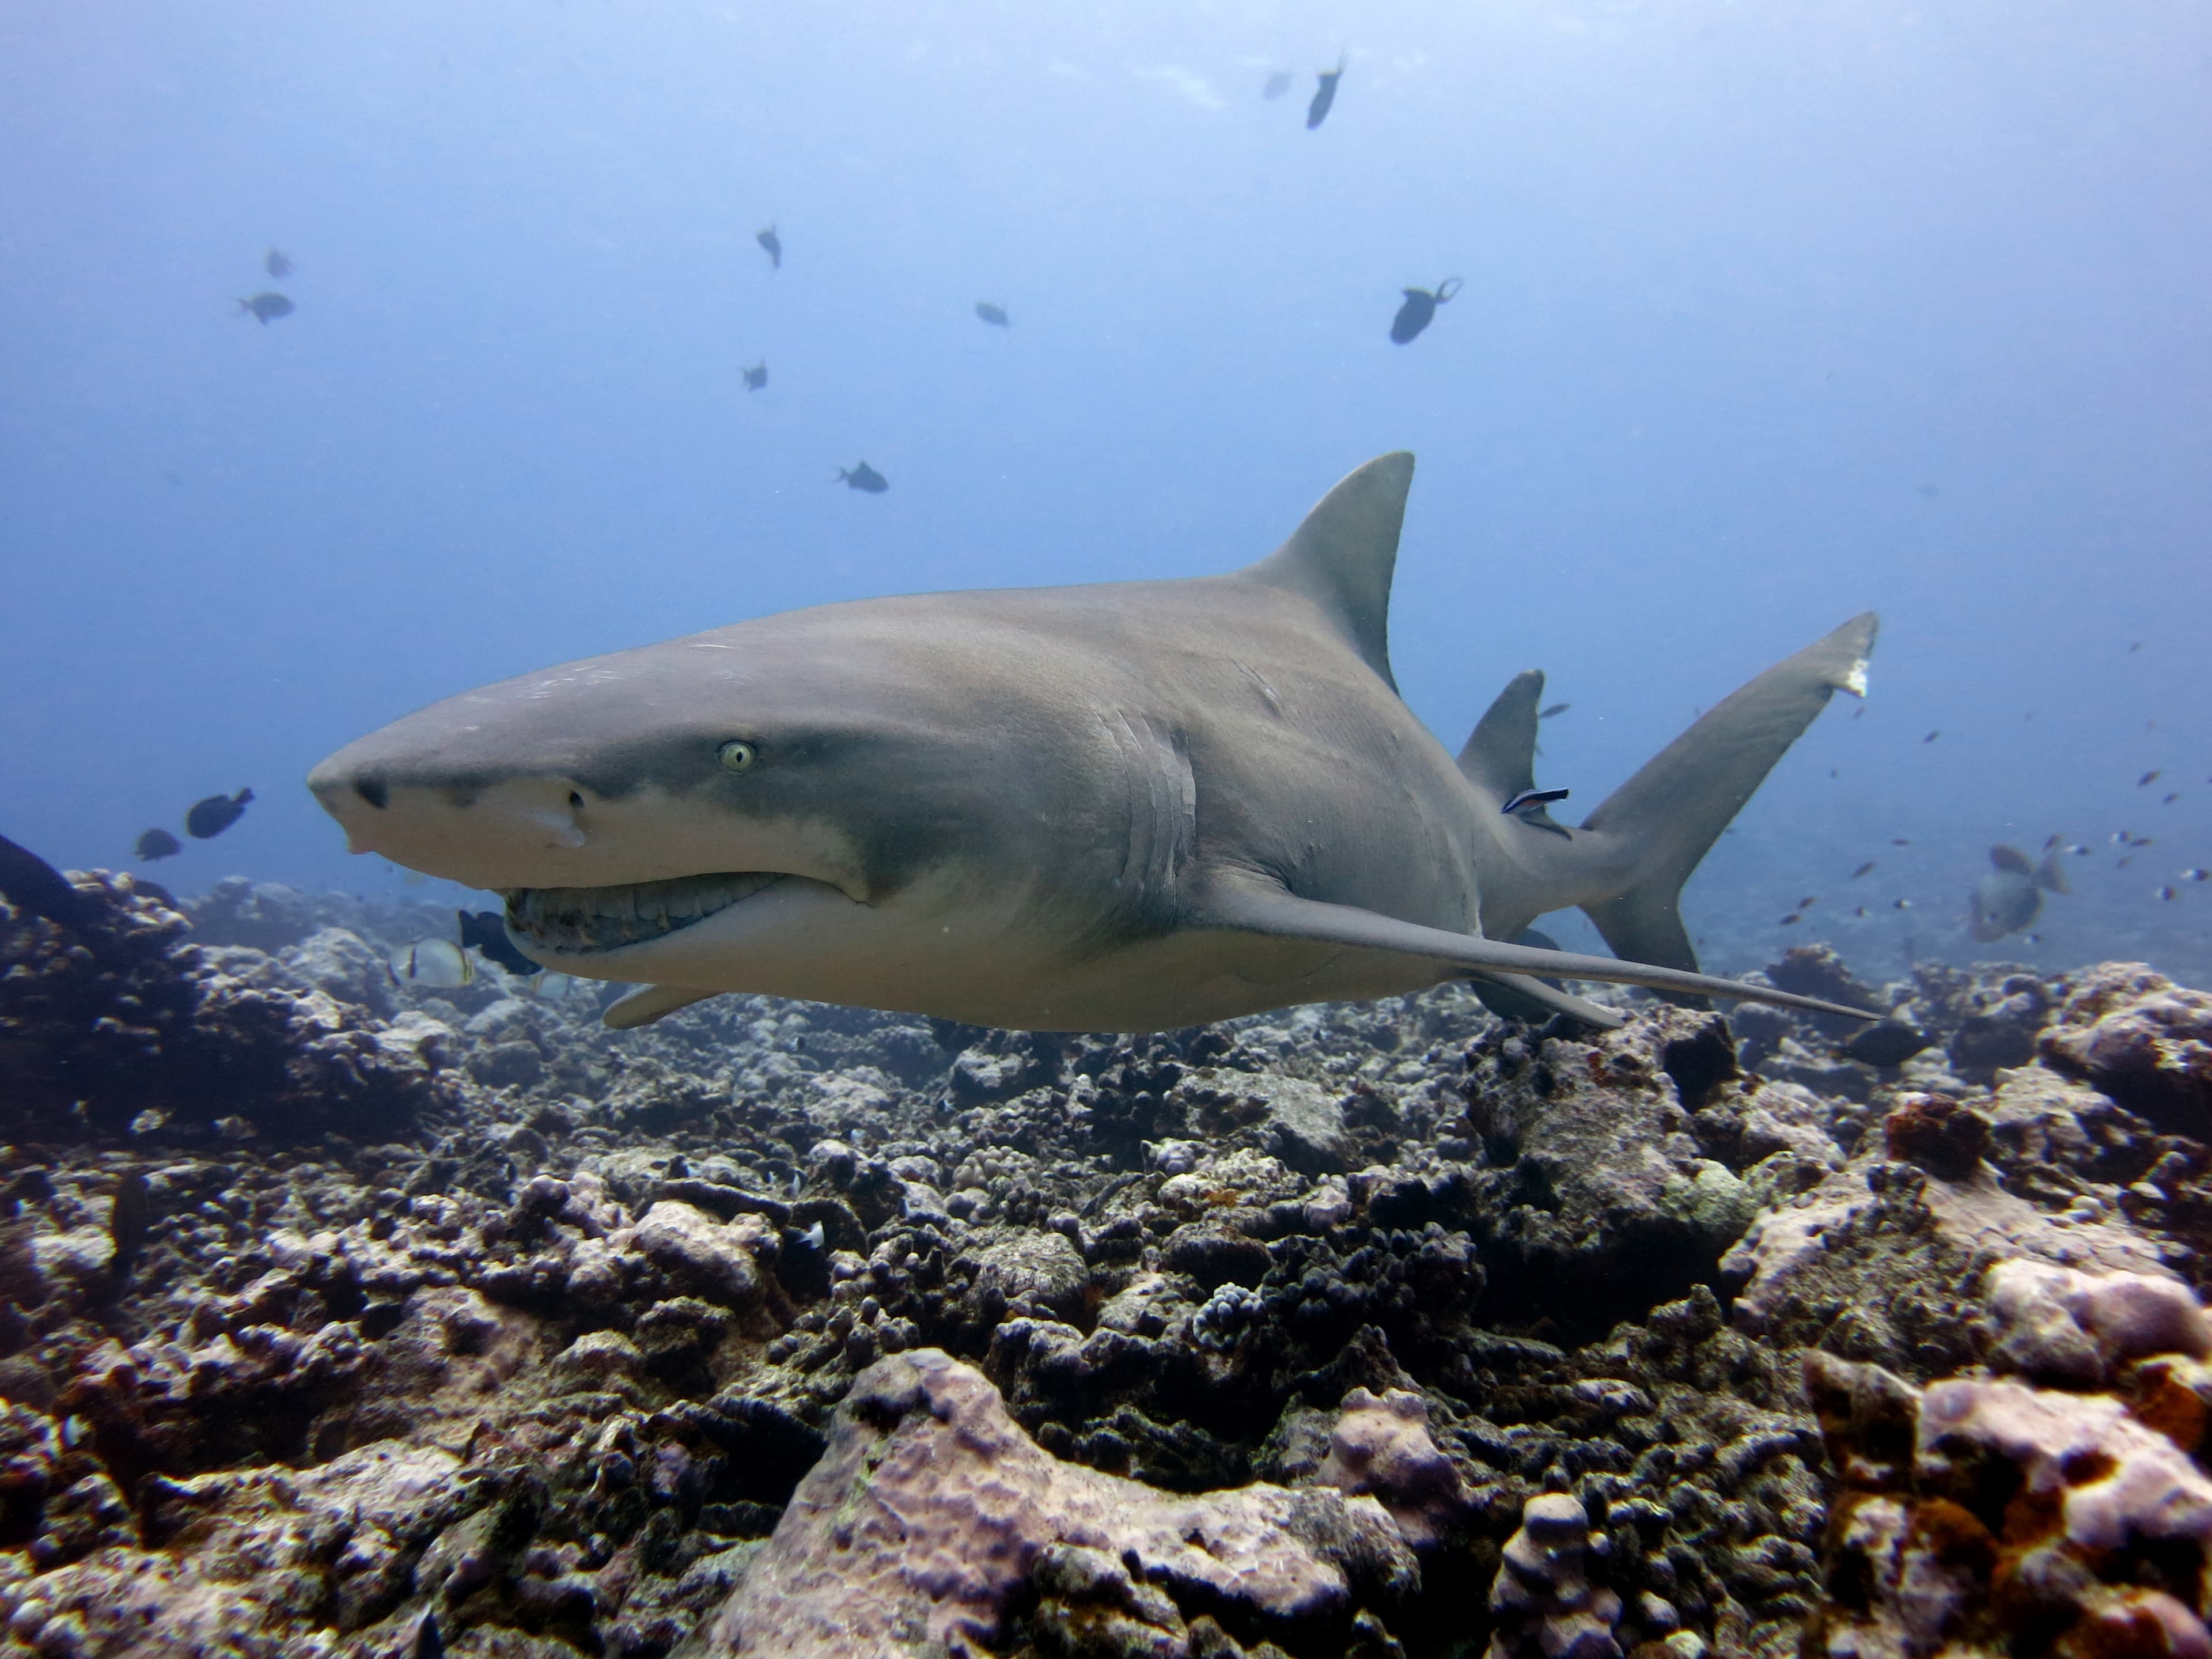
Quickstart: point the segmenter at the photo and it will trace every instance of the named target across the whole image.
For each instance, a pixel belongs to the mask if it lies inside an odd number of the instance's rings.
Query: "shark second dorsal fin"
[[[1344,641],[1395,691],[1388,649],[1388,609],[1401,525],[1415,461],[1410,452],[1395,452],[1367,463],[1343,479],[1310,511],[1296,532],[1275,552],[1243,573],[1262,582],[1304,595],[1320,607]]]
[[[1546,679],[1541,670],[1527,670],[1516,676],[1500,693],[1477,725],[1457,758],[1458,769],[1473,784],[1504,802],[1534,787],[1533,761],[1538,724],[1538,709]]]

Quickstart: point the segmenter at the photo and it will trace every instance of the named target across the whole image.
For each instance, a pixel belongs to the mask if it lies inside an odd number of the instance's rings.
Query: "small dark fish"
[[[1866,907],[1863,905],[1856,908],[1854,914],[1856,917],[1863,919],[1868,917],[1869,914]]]
[[[744,382],[748,392],[756,392],[764,387],[768,382],[768,372],[764,360],[755,366],[742,370]]]
[[[292,273],[294,264],[281,250],[272,247],[266,253],[263,263],[269,276],[274,279],[281,280]]]
[[[770,256],[773,270],[780,270],[783,248],[775,228],[773,224],[757,234],[756,241]]]
[[[2154,844],[2154,838],[2144,836],[2136,836],[2130,838],[2128,844],[2132,847],[2140,848]]]
[[[1512,815],[1531,807],[1540,807],[1568,798],[1571,792],[1565,788],[1548,790],[1526,790],[1517,793],[1505,802],[1500,810],[1503,814]]]
[[[1883,1069],[1899,1066],[1906,1060],[1932,1046],[1932,1039],[1899,1020],[1884,1019],[1869,1027],[1838,1048],[1837,1053],[1850,1060]]]
[[[1934,742],[1940,737],[1940,730],[1931,732],[1922,740],[1923,744]]]
[[[175,855],[182,850],[181,843],[165,829],[155,828],[145,831],[135,843],[134,853],[140,860],[153,861]]]
[[[884,493],[889,487],[887,480],[862,459],[854,469],[839,468],[836,481],[845,482],[850,489],[868,493]]]
[[[2138,641],[2130,644],[2128,649],[2128,653],[2131,654],[2137,652],[2142,648],[2142,641]]]
[[[1892,846],[1903,847],[1911,845],[1910,840],[1905,838],[1892,838],[1891,842]]]
[[[1389,331],[1389,337],[1395,343],[1409,343],[1429,326],[1439,305],[1448,302],[1463,286],[1458,278],[1450,278],[1440,283],[1433,292],[1412,287],[1401,290],[1404,297]]]
[[[1781,919],[1778,926],[1788,927],[1796,925],[1803,920],[1801,914],[1792,913]]]
[[[1875,861],[1869,860],[1863,863],[1855,870],[1850,878],[1855,880],[1862,878],[1871,872],[1876,867]]]
[[[2212,872],[2202,867],[2191,867],[2180,872],[2181,878],[2186,880],[2197,883],[2202,883],[2212,878]]]
[[[1909,899],[1901,897],[1893,902],[1893,908],[1900,911],[1908,910],[1913,908],[1912,902]]]
[[[2153,769],[2146,772],[2138,779],[2137,787],[2142,787],[2148,786],[2160,777],[2161,770]]]
[[[1972,935],[1979,942],[1990,942],[2027,928],[2039,915],[2045,892],[2064,894],[2069,891],[2056,848],[2047,852],[2039,865],[2015,848],[2002,844],[1991,847],[1989,856],[1993,870],[1975,886],[1969,902]]]
[[[2179,799],[2179,792],[2166,793],[2161,801],[2161,805],[2168,805],[2172,804]]]
[[[1279,99],[1287,92],[1293,82],[1294,76],[1290,70],[1273,71],[1267,77],[1262,88],[1262,99],[1272,101]]]
[[[1561,715],[1569,711],[1571,704],[1565,702],[1560,702],[1549,706],[1540,710],[1538,716],[1540,720],[1553,718]]]
[[[133,1170],[120,1176],[112,1202],[110,1231],[112,1249],[107,1267],[118,1282],[126,1279],[143,1247],[150,1222],[150,1201],[148,1184],[142,1172]]]
[[[0,835],[0,897],[19,910],[38,915],[64,926],[79,927],[93,922],[100,915],[100,902],[75,887],[60,872],[26,848]]]
[[[2171,901],[2177,897],[2177,890],[2172,885],[2161,885],[2157,890],[2157,895],[2161,900]]]
[[[242,298],[238,301],[241,313],[251,313],[264,325],[271,320],[290,315],[295,309],[294,303],[283,295],[273,292],[264,292],[248,298]]]
[[[232,797],[216,795],[204,799],[194,805],[186,814],[185,826],[189,834],[197,839],[210,839],[221,834],[234,824],[243,816],[246,806],[255,799],[252,788],[245,788]]]
[[[1801,899],[1797,908],[1801,910],[1808,908],[1817,902],[1817,895]]]
[[[513,943],[506,929],[503,913],[498,911],[471,912],[457,910],[459,941],[464,949],[473,946],[487,959],[516,975],[531,975],[543,971],[543,965],[523,955]]]
[[[444,1659],[447,1650],[444,1642],[437,1617],[434,1610],[425,1613],[418,1627],[410,1659]]]
[[[986,301],[978,301],[975,307],[975,313],[985,324],[1001,328],[1010,328],[1010,319],[1006,310],[999,305]]]
[[[1332,108],[1340,81],[1345,70],[1346,60],[1341,58],[1334,71],[1318,71],[1318,86],[1310,103],[1305,125],[1309,130],[1316,129],[1322,124]]]

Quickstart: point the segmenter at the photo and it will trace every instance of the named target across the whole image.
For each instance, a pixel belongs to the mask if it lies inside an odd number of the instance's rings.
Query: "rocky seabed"
[[[151,885],[97,872],[74,878],[100,914],[77,927],[0,908],[0,1655],[514,1656],[1255,1659],[1701,1659],[1702,1655],[2211,1656],[2212,1329],[2202,1306],[2212,1232],[2212,998],[2127,963],[2061,974],[1934,967],[1876,988],[1816,946],[1774,963],[1774,982],[1887,1007],[1933,1046],[1887,1071],[1838,1057],[1839,1031],[1762,1008],[1722,1016],[1603,992],[1636,1016],[1617,1033],[1498,1021],[1461,988],[1138,1038],[1027,1036],[765,999],[722,998],[624,1035],[495,969],[449,991],[398,986],[384,964],[416,917],[238,881],[185,908]]]

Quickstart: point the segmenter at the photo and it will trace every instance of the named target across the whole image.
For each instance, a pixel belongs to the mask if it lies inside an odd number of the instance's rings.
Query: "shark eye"
[[[717,751],[718,761],[722,769],[732,773],[739,773],[750,769],[759,757],[757,747],[749,742],[733,739],[721,744]]]

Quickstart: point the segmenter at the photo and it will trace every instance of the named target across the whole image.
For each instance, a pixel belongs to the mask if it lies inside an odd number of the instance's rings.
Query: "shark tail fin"
[[[1876,616],[1866,612],[1759,675],[1705,714],[1591,813],[1581,833],[1607,837],[1632,872],[1628,884],[1615,897],[1583,906],[1613,951],[1625,959],[1694,972],[1698,961],[1678,910],[1680,890],[1692,872],[1778,761],[1838,689],[1863,696],[1867,662],[1877,629]]]

